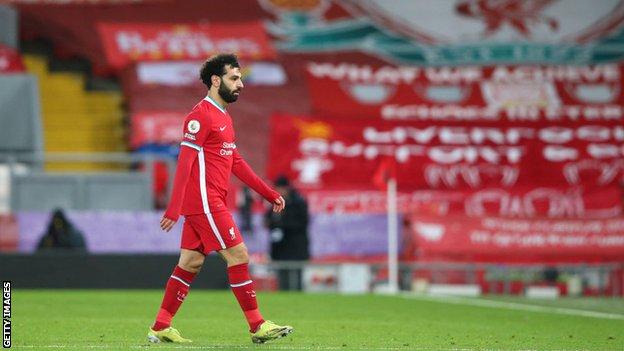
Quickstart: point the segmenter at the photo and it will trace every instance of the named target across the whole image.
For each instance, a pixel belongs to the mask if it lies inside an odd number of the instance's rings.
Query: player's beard
[[[219,87],[218,92],[221,98],[227,103],[231,103],[236,101],[238,97],[238,96],[234,94],[235,90],[230,90],[224,85],[226,84],[221,84]],[[235,91],[240,93],[240,90]]]

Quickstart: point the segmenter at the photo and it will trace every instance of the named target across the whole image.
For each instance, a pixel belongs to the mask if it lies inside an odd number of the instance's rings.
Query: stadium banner
[[[373,174],[384,158],[396,159],[399,189],[480,189],[496,187],[539,186],[555,187],[568,186],[602,187],[616,184],[624,178],[624,126],[618,123],[607,123],[564,127],[549,123],[532,124],[500,123],[489,124],[399,121],[387,121],[376,119],[344,119],[314,118],[291,115],[274,115],[272,121],[268,177],[286,174],[302,188],[317,189],[322,187],[343,188],[366,188],[371,186]]]
[[[7,73],[13,73],[24,72],[25,68],[21,57],[19,53],[14,49],[4,45],[0,44],[0,74]]]
[[[621,81],[624,73],[624,65],[606,64],[587,66],[545,66],[427,67],[359,64],[344,62],[307,62],[306,73],[309,91],[314,109],[317,113],[350,118],[371,117],[395,120],[438,121],[507,121],[532,122],[547,121],[570,122],[624,121],[624,92]]]
[[[71,211],[65,211],[68,218],[77,230],[83,234],[89,254],[108,254],[121,253],[126,254],[139,253],[162,254],[179,252],[180,236],[182,228],[180,224],[173,227],[170,233],[164,234],[158,224],[163,211]],[[385,231],[387,224],[386,216],[382,214],[314,214],[311,218],[309,232],[311,256],[315,259],[346,256],[355,257],[380,256],[387,252],[386,238],[378,233]],[[17,247],[17,253],[34,253],[49,223],[51,216],[50,212],[32,211],[20,211],[15,214],[19,231]],[[270,246],[270,236],[264,224],[263,214],[254,214],[252,221],[252,232],[242,232],[246,244],[251,254],[267,254]],[[237,213],[232,213],[236,222],[240,223]]]
[[[204,61],[161,61],[159,62],[138,62],[136,69],[137,80],[139,84],[148,85],[158,85],[172,87],[189,87],[203,85],[199,78],[199,71]],[[245,85],[264,85],[271,86],[284,85],[287,79],[286,74],[282,66],[276,63],[270,62],[257,61],[247,62],[241,61],[241,71]]]
[[[577,187],[536,187],[516,187],[511,189],[493,188],[477,190],[419,190],[398,193],[398,208],[405,213],[415,213],[436,216],[461,215],[472,217],[497,216],[512,218],[533,218],[537,217],[558,218],[609,218],[623,214],[621,191],[617,186],[613,187],[596,188],[589,190]],[[304,192],[309,204],[309,208],[312,213],[353,213],[357,214],[386,213],[387,200],[385,192],[371,189],[360,189],[356,190],[309,190]]]
[[[297,12],[289,1],[260,0],[264,9],[275,16],[266,28],[279,40],[280,51],[301,53],[326,52],[330,49],[345,51],[357,49],[392,62],[399,62],[422,66],[456,66],[497,64],[502,62],[529,64],[577,64],[621,61],[624,51],[620,44],[624,37],[624,3],[620,0],[604,0],[589,2],[585,0],[454,0],[440,1],[422,0],[400,1],[373,0],[317,1],[297,2]]]
[[[422,215],[405,217],[408,231],[404,231],[405,235],[416,241],[416,247],[424,258],[437,256],[447,258],[481,259],[495,256],[506,261],[521,258],[529,259],[538,255],[603,260],[617,258],[621,260],[624,253],[624,217],[602,219],[515,219],[496,217],[484,217],[478,218],[459,215],[433,216]],[[67,211],[68,218],[83,235],[89,252],[93,254],[131,253],[146,253],[161,254],[178,252],[181,225],[176,225],[169,235],[164,235],[157,224],[163,213],[156,211]],[[382,234],[387,226],[386,214],[369,214],[321,213],[312,215],[310,230],[310,250],[314,259],[337,257],[363,257],[380,256],[387,252],[387,240]],[[50,212],[16,212],[18,232],[17,253],[32,253],[36,251],[39,242],[49,223]],[[256,214],[253,218],[253,234],[242,233],[251,254],[267,254],[270,243],[269,234],[263,224],[263,214]],[[114,229],[119,227],[128,228],[124,231]]]
[[[141,111],[131,115],[130,138],[130,146],[134,149],[146,144],[178,144],[182,136],[183,123],[186,112],[172,111]]]
[[[243,59],[274,59],[277,55],[261,22],[238,22],[240,23],[182,24],[162,23],[158,24],[134,23],[98,23],[97,27],[104,49],[108,64],[115,68],[120,69],[132,62],[143,61],[182,60],[203,60],[212,55],[219,52],[233,52]]]
[[[604,219],[515,219],[496,217],[471,218],[463,216],[433,217],[414,215],[408,220],[416,246],[423,257],[449,257],[479,260],[495,259],[506,262],[515,260],[528,261],[544,259],[571,260],[592,260],[603,261],[620,260],[624,258],[624,217]]]

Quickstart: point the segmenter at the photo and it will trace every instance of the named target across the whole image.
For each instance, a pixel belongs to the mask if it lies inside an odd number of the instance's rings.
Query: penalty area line
[[[608,313],[568,308],[534,305],[521,303],[500,301],[490,300],[486,299],[458,297],[454,296],[432,296],[408,294],[402,294],[398,296],[405,298],[459,305],[467,305],[481,307],[496,308],[523,311],[560,314],[566,315],[605,319],[620,320],[624,320],[624,315],[620,314]]]

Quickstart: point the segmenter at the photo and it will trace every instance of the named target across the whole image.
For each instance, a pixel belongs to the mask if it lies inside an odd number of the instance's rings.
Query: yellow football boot
[[[177,343],[189,343],[193,340],[186,339],[181,336],[178,330],[172,327],[169,327],[159,331],[155,331],[150,328],[148,332],[147,337],[148,341],[154,343],[166,342]]]
[[[255,333],[251,333],[251,338],[253,343],[261,344],[266,342],[272,340],[278,339],[284,337],[293,332],[293,326],[280,326],[272,322],[267,320],[261,325]]]

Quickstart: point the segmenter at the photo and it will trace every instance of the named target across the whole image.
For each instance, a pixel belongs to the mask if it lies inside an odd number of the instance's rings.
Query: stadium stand
[[[47,61],[44,57],[32,55],[25,55],[24,60],[28,71],[38,78],[41,100],[42,120],[44,139],[44,151],[49,152],[121,152],[126,151],[121,94],[117,92],[99,91],[87,91],[84,74],[69,72],[49,72]],[[115,167],[114,165],[99,163],[82,162],[65,164],[61,163],[46,164],[46,170],[107,170]]]
[[[182,341],[177,329],[194,342],[173,348],[249,350],[249,332],[254,343],[287,335],[292,327],[271,328],[266,318],[294,326],[296,333],[268,349],[297,350],[621,350],[624,326],[624,0],[0,0],[0,276],[3,281],[3,347],[34,350],[145,349],[148,342]],[[169,206],[181,138],[187,138],[182,159],[198,162],[240,153],[259,176],[273,184],[286,199],[287,213],[274,214],[271,205],[233,176],[225,201],[236,227],[212,201],[213,189],[190,184],[198,199],[196,217],[173,220]],[[207,130],[202,116],[182,127],[186,114],[207,92],[197,73],[205,59],[219,52],[237,53],[245,86],[237,102],[228,105],[236,140],[223,139],[218,156],[189,141]],[[245,247],[203,255],[179,249],[194,230],[201,236],[199,251],[208,242],[244,239]],[[231,137],[229,124],[212,129],[209,136]],[[204,168],[193,165],[210,180],[217,178],[212,161]],[[209,230],[193,225],[208,220]]]
[[[427,268],[412,275],[409,267],[437,262],[528,265],[592,263],[604,264],[611,280],[602,288],[621,295],[623,244],[622,246],[624,154],[622,150],[624,113],[622,4],[610,13],[603,1],[584,17],[553,4],[545,15],[525,13],[515,7],[508,10],[523,20],[500,23],[491,20],[492,11],[477,11],[465,1],[427,6],[415,1],[411,12],[381,1],[244,1],[212,2],[189,0],[183,4],[166,0],[127,2],[16,2],[23,48],[43,41],[52,47],[43,53],[22,48],[24,66],[38,79],[41,108],[42,141],[15,138],[22,133],[5,133],[17,143],[29,142],[31,152],[42,152],[43,171],[14,175],[12,210],[20,213],[63,206],[83,225],[87,238],[107,236],[103,229],[88,227],[88,218],[99,210],[116,209],[157,220],[157,208],[166,204],[182,117],[206,92],[196,75],[202,61],[220,47],[239,52],[246,86],[240,101],[228,107],[235,121],[238,148],[258,174],[272,178],[286,173],[308,198],[313,215],[311,250],[315,262],[356,261],[381,266],[387,258],[385,181],[390,174],[397,179],[405,275],[403,288],[410,289],[416,280],[480,284],[482,291],[523,291],[523,284],[501,287],[498,280],[487,281],[493,266],[455,275],[455,265],[439,276]],[[250,251],[261,260],[267,256],[268,232],[262,227],[260,209],[254,215],[256,236],[247,238]],[[137,241],[153,250],[161,250],[171,242],[150,242],[153,231],[137,229]],[[17,216],[22,223],[39,225],[45,216]],[[59,69],[71,60],[83,60],[80,70]],[[19,233],[30,240],[21,250],[31,250],[35,232]],[[117,217],[104,216],[101,228],[111,228]],[[96,89],[98,80],[114,81],[106,91]],[[389,279],[384,267],[374,276],[381,281]],[[19,129],[34,131],[39,127],[22,124]],[[45,194],[45,201],[32,200],[35,194]],[[15,17],[13,9],[0,13]],[[8,24],[16,32],[16,20]]]

